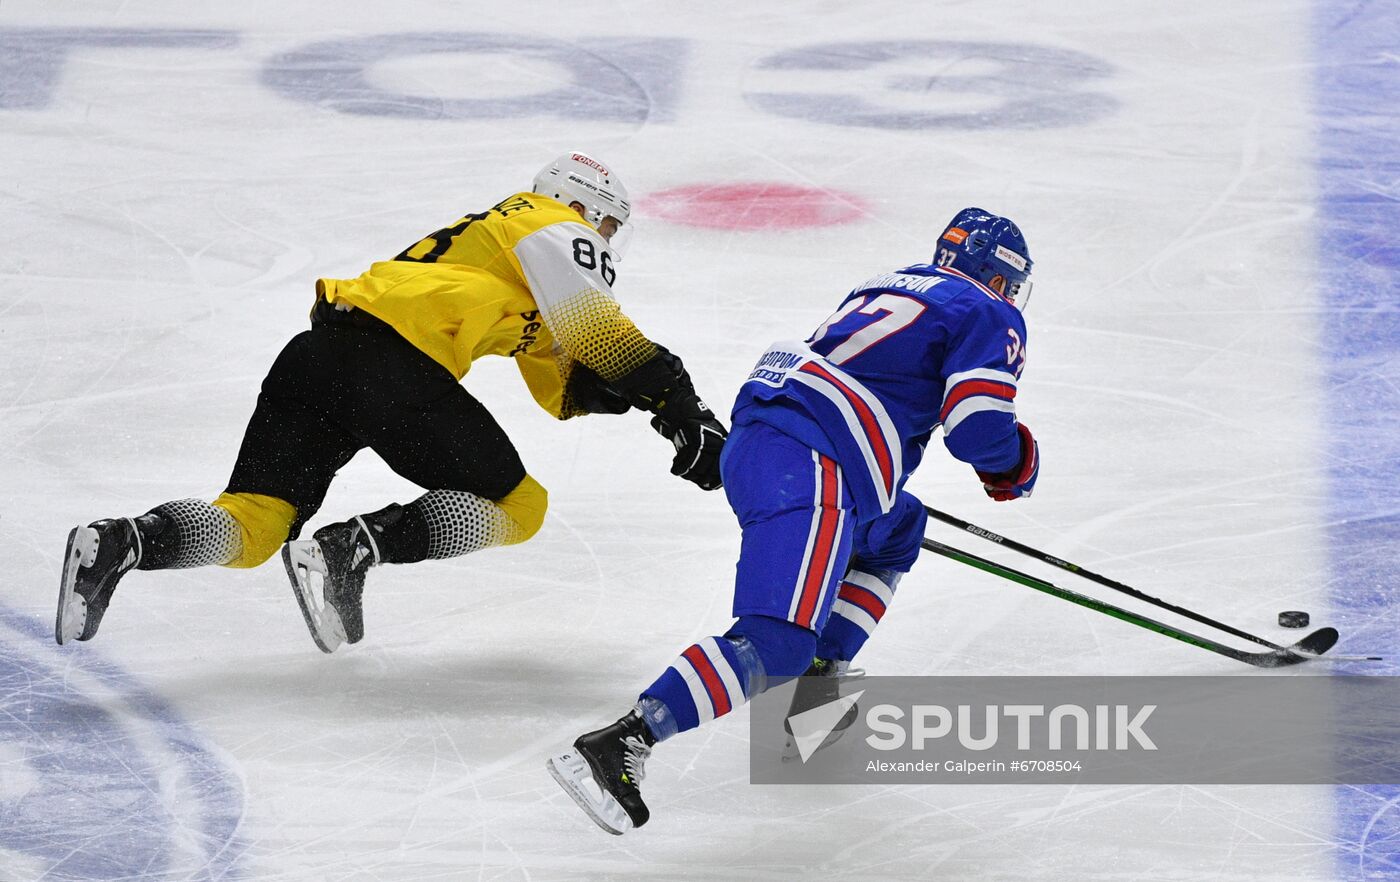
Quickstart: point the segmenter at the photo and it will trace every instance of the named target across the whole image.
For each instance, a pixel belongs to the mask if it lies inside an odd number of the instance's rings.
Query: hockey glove
[[[695,394],[693,383],[680,358],[662,345],[654,343],[662,361],[666,366],[678,379],[680,388]]]
[[[612,382],[612,386],[634,407],[656,414],[662,413],[672,402],[695,398],[696,394],[689,376],[679,358],[663,347],[657,346],[657,352],[645,362]]]
[[[1005,472],[993,473],[977,470],[977,475],[983,481],[984,490],[991,499],[998,501],[1007,501],[1031,495],[1038,476],[1039,463],[1038,446],[1030,430],[1024,423],[1020,423],[1017,428],[1020,445],[1020,460],[1018,464]]]
[[[655,414],[650,424],[660,434],[672,442],[676,451],[671,472],[707,490],[714,490],[722,485],[719,469],[719,457],[728,432],[697,394],[680,358],[658,345],[657,353],[645,363],[615,381],[613,385],[630,404]]]
[[[631,410],[631,405],[623,395],[594,371],[581,363],[575,363],[570,373],[565,392],[574,405],[590,414],[621,414]]]
[[[706,491],[722,487],[719,460],[728,433],[724,426],[714,417],[707,406],[697,397],[692,397],[687,406],[666,415],[656,415],[651,421],[652,428],[673,443],[676,452],[672,464],[671,473],[695,484]]]
[[[629,397],[586,365],[575,362],[570,372],[565,391],[574,405],[590,414],[623,414],[633,407]],[[668,391],[673,388],[694,393],[693,385],[681,359],[659,344],[654,344],[659,353],[648,363],[652,370],[653,383]],[[625,378],[618,381],[625,387],[629,383]]]

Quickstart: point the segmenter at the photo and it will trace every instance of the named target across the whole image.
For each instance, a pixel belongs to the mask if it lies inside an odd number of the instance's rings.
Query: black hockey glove
[[[590,414],[622,414],[630,410],[632,406],[628,396],[584,364],[575,362],[566,385],[566,392],[574,405]],[[668,391],[673,388],[694,394],[693,384],[680,358],[659,344],[654,344],[659,353],[646,364],[652,368],[654,384]],[[625,385],[628,378],[621,378],[619,384]]]
[[[697,397],[694,388],[680,358],[658,345],[656,354],[634,369],[612,382],[612,386],[634,407],[657,414],[662,413],[672,402]]]
[[[693,383],[680,358],[665,347],[659,344],[654,344],[658,350],[659,356],[665,365],[678,379],[680,388],[695,394]]]
[[[676,453],[672,464],[671,473],[693,483],[707,491],[722,487],[719,458],[729,433],[698,397],[691,397],[693,405],[666,415],[655,415],[651,421],[652,428],[673,443]]]
[[[707,490],[714,490],[722,485],[719,469],[719,456],[728,432],[697,394],[680,358],[659,345],[657,354],[637,368],[615,381],[614,386],[633,406],[650,411],[655,415],[650,424],[658,433],[672,442],[676,451],[671,472]]]
[[[621,414],[629,411],[632,407],[624,396],[594,371],[581,363],[575,363],[570,373],[565,392],[574,405],[590,414]]]

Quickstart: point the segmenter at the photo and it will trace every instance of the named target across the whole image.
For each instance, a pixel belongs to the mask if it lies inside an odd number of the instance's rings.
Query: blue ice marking
[[[1400,675],[1396,636],[1400,631],[1400,514],[1396,485],[1400,464],[1400,206],[1400,6],[1392,2],[1318,1],[1313,19],[1319,201],[1316,230],[1321,306],[1327,316],[1323,339],[1331,361],[1320,419],[1328,431],[1330,603],[1349,650],[1390,656],[1387,666],[1338,665],[1338,673]],[[1339,787],[1335,793],[1339,877],[1349,880],[1400,878],[1400,787]]]
[[[173,709],[118,668],[97,659],[88,644],[61,648],[52,644],[51,627],[0,606],[0,879],[42,878],[47,882],[87,880],[228,880],[240,878],[243,845],[236,834],[244,807],[240,780]]]

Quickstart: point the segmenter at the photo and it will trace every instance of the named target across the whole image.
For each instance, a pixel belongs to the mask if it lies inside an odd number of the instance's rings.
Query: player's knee
[[[764,672],[770,680],[800,676],[811,664],[815,654],[816,636],[813,631],[785,620],[763,615],[745,615],[740,617],[724,636],[735,639],[743,636],[752,644],[762,663]]]
[[[269,559],[288,538],[290,527],[296,517],[296,508],[281,498],[249,493],[223,493],[212,503],[228,512],[238,524],[243,546],[239,555],[225,565],[236,568],[248,568],[257,566]]]
[[[854,555],[866,566],[908,573],[920,552],[928,515],[919,499],[907,491],[900,491],[891,511],[857,528]]]
[[[517,544],[527,540],[537,533],[541,526],[547,509],[548,495],[544,487],[527,474],[521,482],[508,494],[495,502],[516,525],[517,529],[510,531],[505,544]]]

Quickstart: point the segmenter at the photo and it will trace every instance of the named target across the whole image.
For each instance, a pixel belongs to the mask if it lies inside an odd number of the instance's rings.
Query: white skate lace
[[[644,762],[650,757],[651,749],[637,736],[626,736],[623,740],[627,750],[624,760],[624,766],[628,776],[634,784],[640,784],[645,778]]]
[[[140,531],[136,523],[135,519],[128,517],[124,518],[130,525],[135,540],[134,559],[129,565],[124,562],[123,566],[125,570],[135,566],[141,561],[143,555],[143,546]],[[129,552],[127,557],[131,557],[131,552]]]

